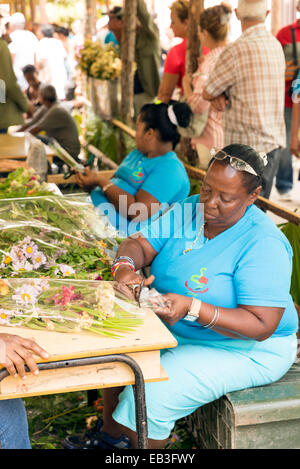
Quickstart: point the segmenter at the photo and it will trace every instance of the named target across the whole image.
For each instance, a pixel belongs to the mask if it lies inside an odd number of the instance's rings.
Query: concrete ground
[[[293,157],[294,179],[294,186],[292,192],[292,201],[283,201],[280,197],[276,189],[274,183],[270,197],[270,201],[271,201],[284,207],[291,211],[297,210],[297,212],[300,216],[300,182],[298,179],[300,168],[300,159]],[[268,211],[267,213],[274,221],[277,224],[287,221]]]

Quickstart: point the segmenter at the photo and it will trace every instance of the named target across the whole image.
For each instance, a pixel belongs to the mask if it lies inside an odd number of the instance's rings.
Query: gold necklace
[[[195,244],[198,240],[204,228],[206,223],[204,222],[200,228],[200,229],[195,239],[189,248],[186,248],[183,252],[184,256],[187,253],[192,251]],[[207,237],[206,242],[206,244],[209,240]]]

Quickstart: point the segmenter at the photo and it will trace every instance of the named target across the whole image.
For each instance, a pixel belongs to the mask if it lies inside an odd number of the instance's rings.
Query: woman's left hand
[[[76,177],[76,181],[80,187],[87,190],[87,191],[91,191],[92,190],[99,185],[99,180],[97,173],[91,170],[90,168],[86,167],[84,171],[84,173],[81,173],[77,172],[75,176]]]
[[[162,296],[166,301],[168,307],[161,310],[156,310],[156,314],[164,321],[169,325],[172,326],[180,320],[184,318],[187,314],[191,306],[192,298],[187,297],[182,295],[172,293],[169,293]]]

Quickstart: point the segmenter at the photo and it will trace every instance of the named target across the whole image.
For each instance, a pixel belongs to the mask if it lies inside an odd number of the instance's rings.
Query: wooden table
[[[144,324],[136,328],[134,332],[129,333],[118,339],[113,339],[86,332],[76,334],[34,330],[19,327],[15,328],[0,327],[0,333],[10,333],[19,335],[26,338],[34,338],[38,344],[51,354],[51,358],[47,361],[39,359],[37,361],[40,372],[37,377],[29,372],[26,380],[9,376],[5,367],[0,372],[0,400],[101,388],[130,385],[134,385],[136,412],[137,431],[140,448],[147,448],[147,421],[144,390],[144,382],[163,381],[169,379],[160,363],[160,349],[176,347],[177,341],[156,315],[151,311],[147,311],[144,318]]]
[[[30,141],[34,137],[30,134],[26,133],[20,133],[20,135],[16,135],[0,134],[0,159],[25,159],[27,158]],[[52,162],[53,158],[55,154],[51,148],[44,144],[47,158]]]

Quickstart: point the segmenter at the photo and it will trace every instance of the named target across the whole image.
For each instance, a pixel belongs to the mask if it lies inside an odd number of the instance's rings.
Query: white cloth
[[[39,77],[42,83],[48,83],[54,86],[57,93],[58,99],[65,99],[65,87],[68,81],[67,72],[65,61],[67,57],[66,51],[61,41],[55,38],[42,38],[39,43],[37,53],[37,61],[43,61],[43,66],[39,73]]]
[[[10,51],[13,57],[13,62],[14,70],[18,80],[18,82],[22,90],[24,90],[29,86],[25,79],[22,70],[23,67],[27,65],[34,65],[35,63],[37,49],[39,42],[36,36],[32,32],[25,30],[16,30],[9,35],[12,41],[9,45]]]

